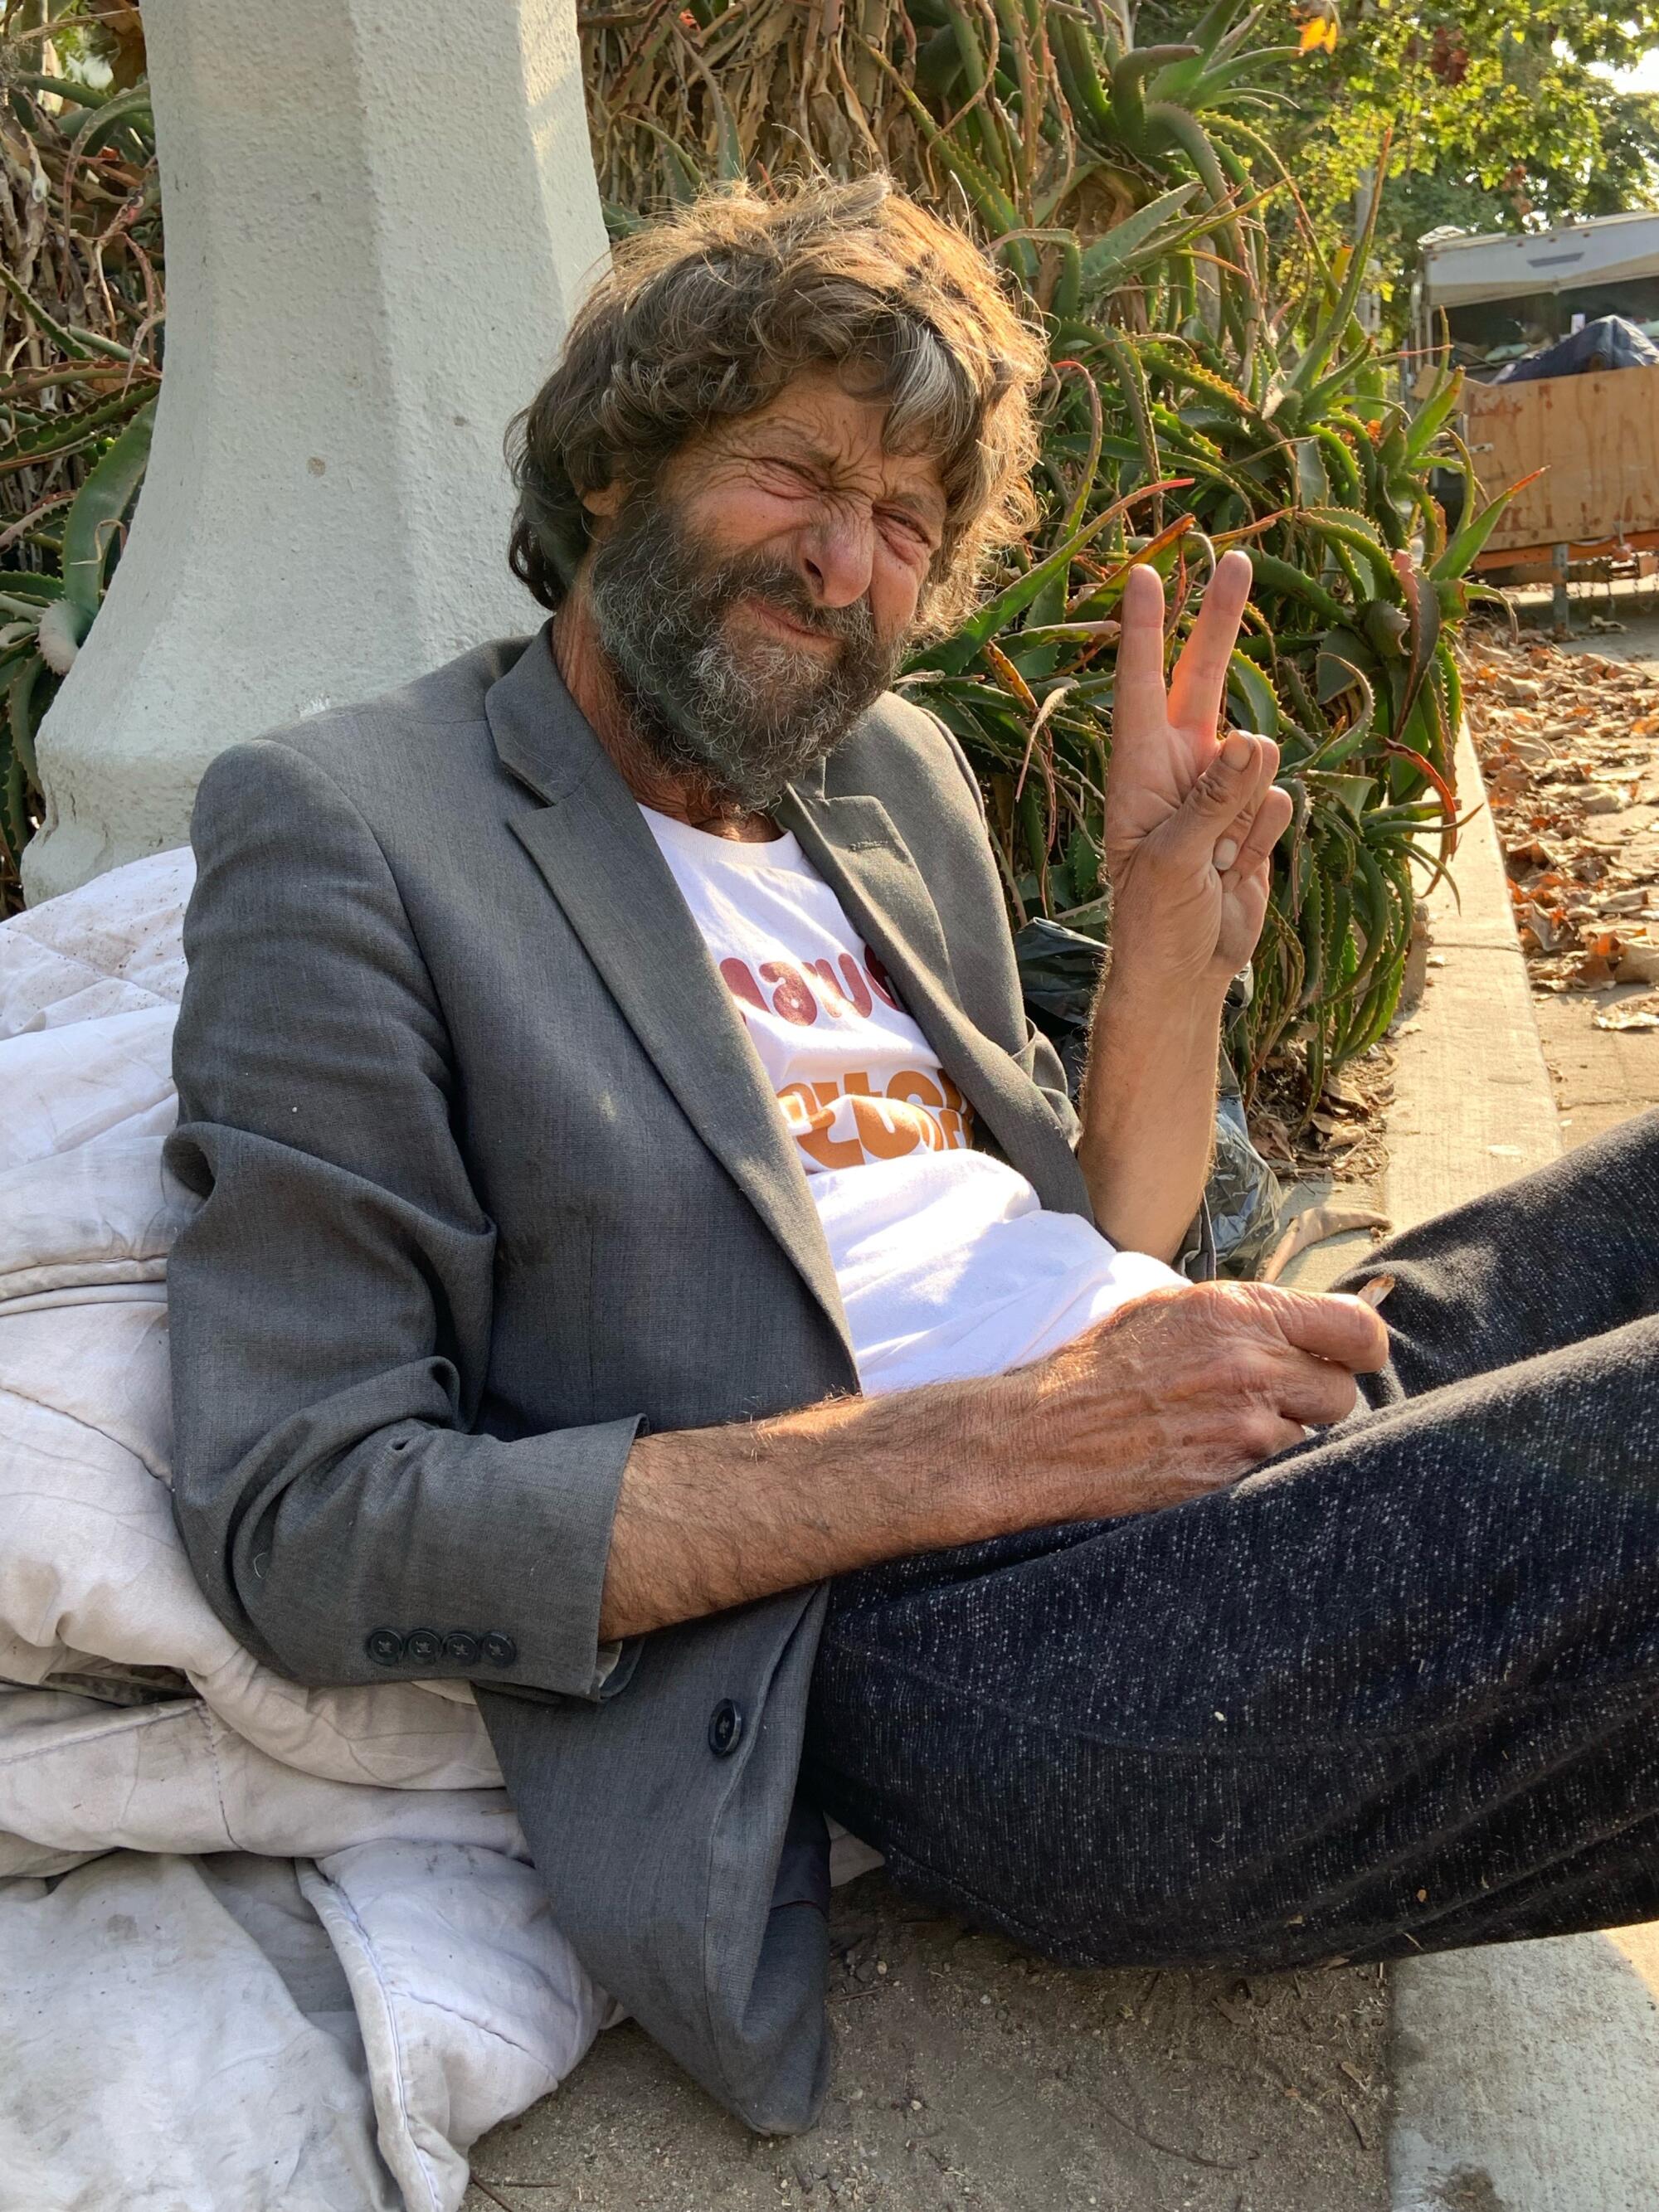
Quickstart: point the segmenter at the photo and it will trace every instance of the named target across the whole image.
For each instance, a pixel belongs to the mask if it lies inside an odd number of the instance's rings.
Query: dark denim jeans
[[[1650,1115],[1526,1179],[1395,1238],[1342,1286],[1389,1269],[1392,1367],[1366,1384],[1368,1407],[1223,1492],[1157,1513],[1028,1534],[847,1577],[836,1585],[814,1681],[803,1782],[819,1804],[884,1850],[899,1882],[1060,1960],[1090,1965],[1291,1966],[1561,1933],[1659,1916],[1659,1115]]]

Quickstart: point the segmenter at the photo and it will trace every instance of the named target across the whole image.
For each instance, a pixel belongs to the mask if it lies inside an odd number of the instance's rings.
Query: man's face
[[[945,525],[946,500],[932,456],[890,454],[883,447],[885,403],[850,396],[830,371],[799,376],[767,409],[719,428],[680,449],[650,489],[629,498],[611,490],[589,500],[601,526],[586,572],[586,589],[600,642],[628,696],[641,734],[671,767],[702,774],[734,804],[764,811],[789,781],[829,751],[895,676]]]

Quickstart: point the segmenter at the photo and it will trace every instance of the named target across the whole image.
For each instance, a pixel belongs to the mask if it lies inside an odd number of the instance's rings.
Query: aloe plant
[[[1280,846],[1251,1003],[1237,1015],[1232,1045],[1247,1085],[1276,1047],[1296,1036],[1305,1043],[1312,1098],[1328,1073],[1381,1037],[1396,1006],[1418,882],[1442,866],[1455,836],[1455,736],[1462,706],[1451,638],[1467,608],[1464,572],[1503,503],[1474,504],[1470,523],[1450,542],[1423,472],[1456,387],[1446,378],[1415,427],[1401,404],[1353,388],[1370,370],[1364,362],[1287,435],[1245,391],[1228,387],[1188,341],[1138,347],[1145,399],[1133,402],[1117,364],[1123,341],[1074,329],[1045,428],[1044,466],[1054,489],[1048,533],[960,635],[915,657],[902,681],[958,735],[982,778],[1011,910],[1018,922],[1038,913],[1098,935],[1109,921],[1100,860],[1113,681],[1113,619],[1129,566],[1150,562],[1170,586],[1172,645],[1218,551],[1241,543],[1252,551],[1256,580],[1229,690],[1235,720],[1277,738],[1297,810],[1295,833]],[[1299,350],[1272,349],[1262,382],[1290,392],[1298,364],[1323,342],[1316,331]]]
[[[719,178],[765,174],[806,149],[824,168],[845,174],[880,160],[911,191],[972,222],[1047,324],[1054,366],[1039,472],[1046,520],[957,635],[917,655],[902,680],[961,737],[982,780],[1012,915],[1045,915],[1098,936],[1109,926],[1100,862],[1117,601],[1130,566],[1150,562],[1170,585],[1172,649],[1218,550],[1248,544],[1256,581],[1230,687],[1235,719],[1278,738],[1297,816],[1279,854],[1251,1002],[1237,1014],[1230,1045],[1246,1084],[1279,1047],[1299,1042],[1315,1099],[1326,1073],[1381,1036],[1397,1001],[1417,884],[1443,864],[1455,832],[1453,737],[1462,708],[1452,640],[1467,608],[1466,574],[1503,505],[1482,501],[1453,425],[1458,385],[1443,375],[1414,410],[1399,400],[1357,316],[1371,234],[1340,245],[1310,232],[1272,143],[1272,109],[1295,94],[1292,51],[1249,44],[1256,16],[1241,0],[1215,0],[1179,42],[1137,48],[1127,10],[1104,0],[876,0],[827,15],[737,0],[647,1],[581,15],[594,158],[616,230]],[[161,305],[151,137],[141,77],[114,88],[15,76],[0,131],[22,125],[71,234],[82,173],[96,162],[100,191],[123,191],[134,258],[107,330],[85,328],[17,271],[0,272],[5,314],[28,333],[23,366],[0,386],[0,903],[35,812],[33,736],[52,688],[95,612],[143,463]],[[1468,518],[1452,536],[1427,488],[1431,463],[1466,477]],[[1270,269],[1258,210],[1270,194],[1291,204],[1296,251]]]
[[[51,46],[41,41],[41,9],[25,0],[0,0],[0,203],[8,248],[0,272],[0,917],[21,899],[16,861],[41,812],[34,769],[34,732],[57,685],[96,614],[148,452],[149,416],[160,379],[159,344],[163,317],[159,191],[141,31],[136,11],[63,0],[52,9]]]
[[[0,565],[0,854],[14,872],[33,826],[33,803],[39,790],[34,736],[60,678],[67,672],[98,611],[119,552],[126,516],[137,495],[149,454],[154,401],[141,408],[82,482],[64,519],[58,573]]]

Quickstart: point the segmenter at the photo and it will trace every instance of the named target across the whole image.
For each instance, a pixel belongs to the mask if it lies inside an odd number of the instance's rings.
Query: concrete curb
[[[1392,2212],[1650,2212],[1659,2204],[1659,2132],[1653,2118],[1659,2063],[1659,1927],[1482,1949],[1401,1964],[1394,1973],[1394,2112],[1389,2147]],[[1443,889],[1429,900],[1435,966],[1417,1017],[1400,1042],[1384,1202],[1397,1228],[1477,1195],[1555,1157],[1561,1146],[1556,1114],[1492,820],[1485,807],[1464,831],[1455,872],[1462,904]],[[1467,796],[1483,789],[1468,729],[1459,738],[1458,785]]]

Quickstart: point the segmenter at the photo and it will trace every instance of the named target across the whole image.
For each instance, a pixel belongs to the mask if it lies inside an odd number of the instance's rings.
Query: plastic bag
[[[1246,1279],[1257,1273],[1276,1242],[1284,1194],[1276,1176],[1249,1139],[1239,1086],[1223,1060],[1218,1099],[1214,1155],[1206,1189],[1218,1269],[1223,1275]],[[1032,1021],[1057,1048],[1073,1100],[1079,1094],[1086,1059],[1090,1017],[1105,951],[1100,943],[1041,917],[1025,924],[1013,940],[1026,1009]],[[1229,1004],[1248,1005],[1250,975],[1247,969],[1230,987]]]

